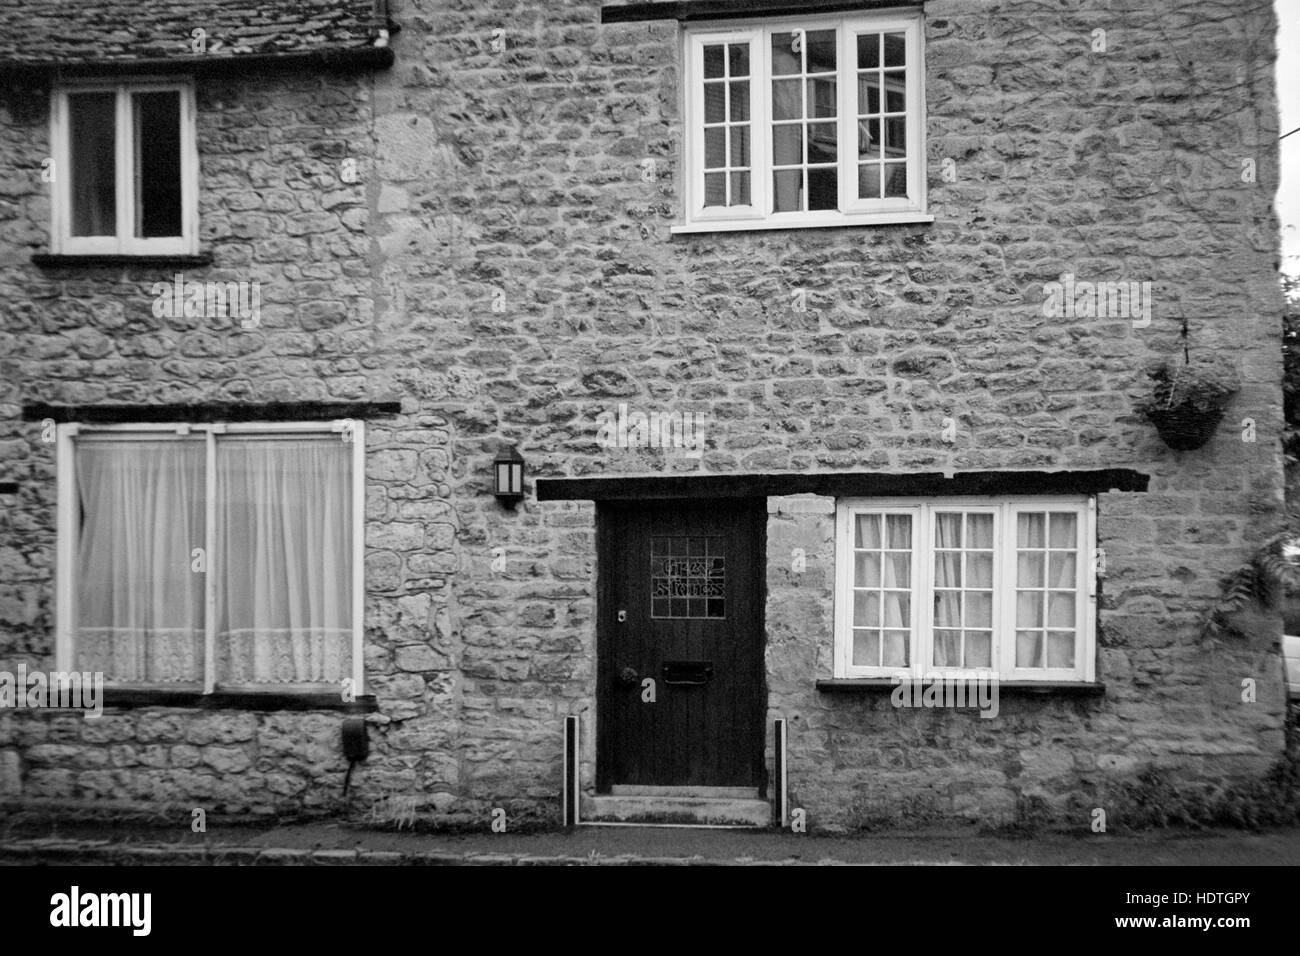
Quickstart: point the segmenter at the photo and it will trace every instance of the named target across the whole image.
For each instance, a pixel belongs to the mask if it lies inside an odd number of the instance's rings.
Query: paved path
[[[374,865],[422,863],[438,865],[485,864],[707,865],[711,864],[802,865],[822,863],[881,864],[1282,865],[1300,865],[1300,828],[1250,833],[1241,831],[1159,831],[1137,834],[1046,834],[1035,837],[994,836],[944,832],[881,836],[811,836],[763,831],[670,828],[582,827],[571,833],[438,834],[363,830],[339,824],[317,823],[270,828],[212,826],[207,834],[192,834],[185,828],[125,827],[111,831],[91,825],[0,827],[0,864],[32,865],[37,863],[331,865],[360,863]]]

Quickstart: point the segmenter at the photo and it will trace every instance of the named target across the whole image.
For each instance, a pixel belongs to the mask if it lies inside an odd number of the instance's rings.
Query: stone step
[[[613,785],[610,794],[614,796],[645,797],[678,797],[721,800],[760,800],[758,787],[667,786],[635,785]]]
[[[602,795],[594,797],[584,796],[580,807],[581,821],[587,823],[698,825],[765,827],[772,825],[772,808],[768,801],[755,798],[716,798],[689,796],[643,795],[637,796],[617,795]]]

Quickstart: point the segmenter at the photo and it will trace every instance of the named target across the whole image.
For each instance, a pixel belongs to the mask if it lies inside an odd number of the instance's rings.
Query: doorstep
[[[759,797],[757,788],[630,786],[613,786],[609,795],[585,796],[581,800],[580,820],[582,824],[609,825],[730,827],[756,828],[772,826],[772,803]]]

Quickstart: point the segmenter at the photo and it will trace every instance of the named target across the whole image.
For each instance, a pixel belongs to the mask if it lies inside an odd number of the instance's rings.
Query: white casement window
[[[854,678],[990,673],[1006,681],[1094,681],[1095,668],[1095,508],[1091,497],[1043,497],[1006,499],[845,499],[837,506],[835,677]]]
[[[674,231],[735,230],[932,221],[926,213],[922,25],[920,13],[891,12],[887,15],[769,20],[742,27],[690,28],[685,33],[686,221]]]
[[[108,686],[200,690],[339,690],[347,678],[356,694],[362,690],[364,424],[350,420],[342,423],[58,425],[58,487],[57,656],[60,669],[102,673]]]
[[[185,255],[198,253],[197,198],[198,169],[193,86],[187,81],[140,81],[62,86],[53,90],[51,107],[53,156],[51,250],[58,255]]]

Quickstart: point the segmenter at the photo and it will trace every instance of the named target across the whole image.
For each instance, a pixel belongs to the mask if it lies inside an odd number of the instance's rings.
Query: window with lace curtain
[[[835,676],[840,677],[920,676],[935,673],[993,673],[1005,680],[1091,681],[1094,673],[1095,633],[1094,511],[1091,499],[1084,497],[1034,497],[1010,499],[852,499],[839,502],[837,515]]]
[[[327,423],[59,426],[59,653],[61,667],[102,673],[109,686],[214,690],[302,689],[338,691],[346,678],[361,692],[361,588],[363,424],[350,421],[334,426]]]
[[[920,13],[891,13],[828,18],[784,18],[741,25],[691,27],[686,34],[686,221],[677,231],[761,229],[927,221],[925,196],[923,58]]]

